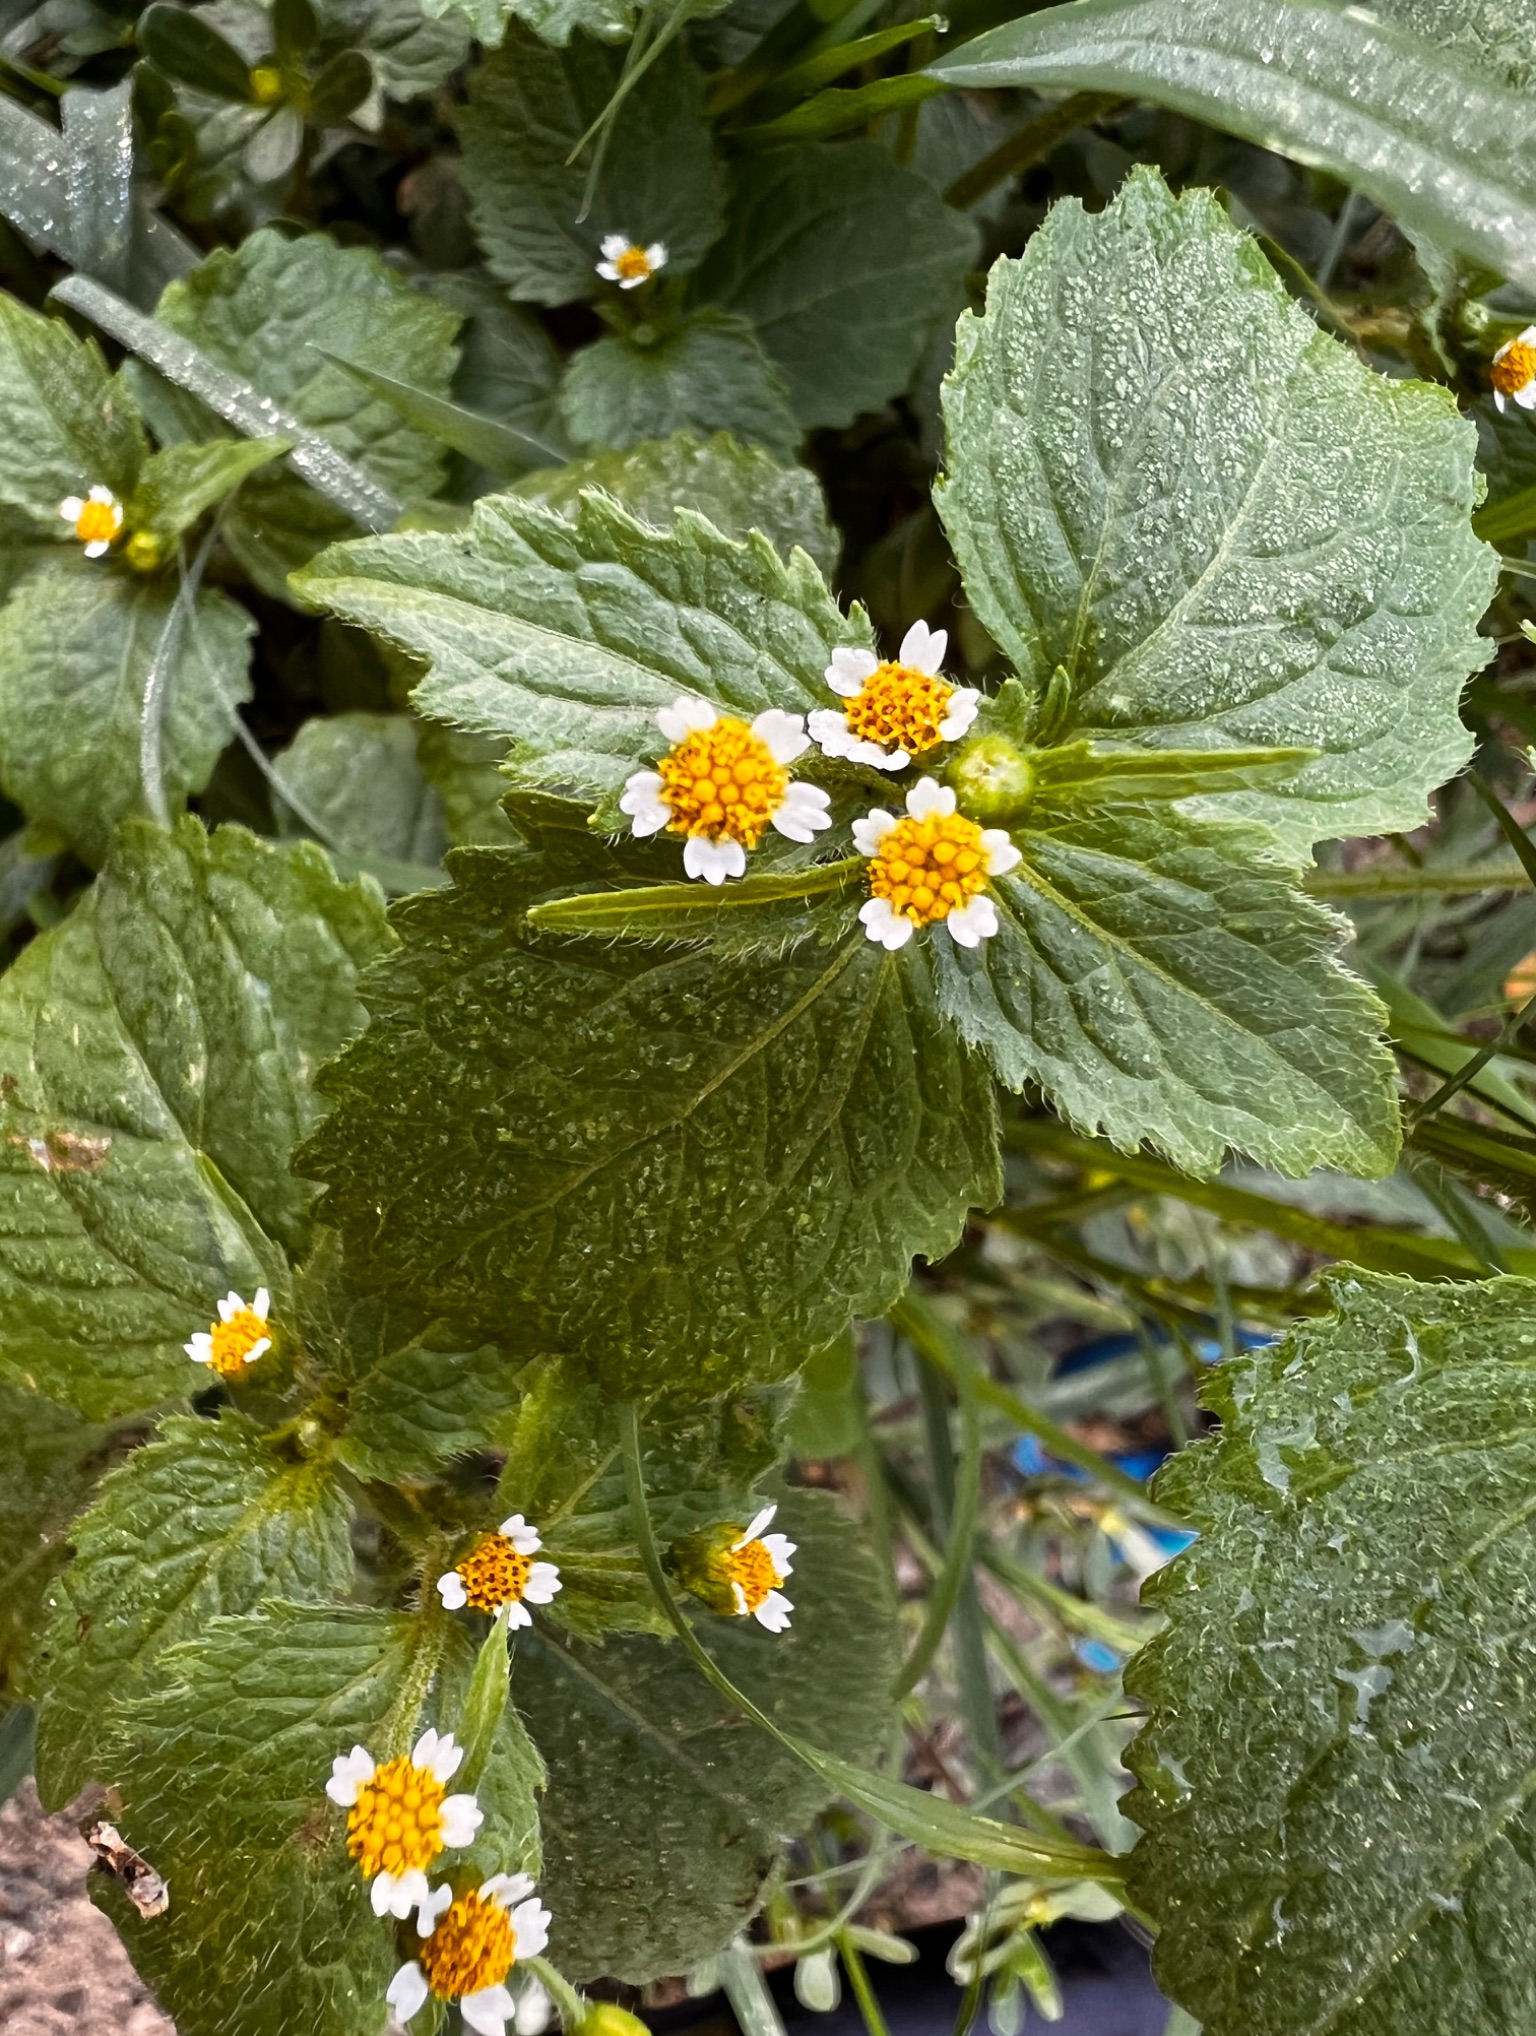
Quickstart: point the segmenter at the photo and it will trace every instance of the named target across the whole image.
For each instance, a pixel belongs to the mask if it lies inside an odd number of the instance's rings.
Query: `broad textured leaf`
[[[172,660],[159,729],[163,791],[173,812],[206,786],[219,755],[232,738],[238,706],[249,697],[249,641],[255,626],[246,611],[215,590],[199,590],[188,612],[175,615],[180,583],[174,576],[140,579],[77,556],[45,561],[18,586],[0,614],[0,781],[31,819],[51,822],[88,861],[98,863],[107,852],[115,823],[149,810],[142,777],[141,746],[146,687],[159,660]]]
[[[1394,1061],[1380,1040],[1383,1007],[1333,956],[1342,924],[1300,890],[1260,830],[1185,819],[1165,808],[1112,804],[1014,830],[1024,860],[1013,873],[993,880],[1000,933],[973,951],[932,935],[939,999],[964,1036],[983,1048],[1010,1087],[1036,1081],[1071,1122],[1128,1150],[1150,1140],[1189,1173],[1210,1174],[1232,1145],[1293,1176],[1325,1164],[1366,1176],[1391,1171],[1399,1140]]]
[[[486,1337],[515,1331],[537,1348],[571,1350],[618,1396],[671,1384],[705,1397],[748,1375],[780,1375],[837,1335],[851,1313],[880,1313],[902,1289],[913,1254],[937,1258],[955,1243],[969,1206],[998,1192],[991,1085],[941,1018],[919,959],[889,960],[857,928],[839,945],[756,966],[540,937],[522,919],[551,873],[528,852],[479,850],[451,858],[457,888],[397,907],[404,951],[372,979],[370,1028],[323,1080],[337,1113],[299,1162],[331,1185],[326,1215],[343,1228],[360,1273]]]
[[[355,973],[388,942],[375,892],[338,885],[319,850],[306,843],[277,848],[229,826],[210,841],[193,820],[169,835],[145,823],[130,823],[98,883],[64,925],[34,941],[0,983],[0,1369],[96,1417],[144,1407],[187,1392],[191,1367],[181,1347],[226,1290],[282,1285],[283,1244],[301,1245],[313,1190],[287,1172],[292,1143],[318,1119],[310,1077],[361,1021]]]
[[[802,712],[826,703],[825,667],[835,646],[872,641],[862,612],[843,617],[808,557],[782,561],[763,537],[733,541],[690,512],[680,510],[670,533],[651,531],[606,497],[588,496],[572,519],[511,495],[479,501],[467,533],[402,533],[335,547],[296,583],[304,600],[379,633],[432,665],[413,697],[422,714],[518,745],[514,758],[521,779],[588,798],[619,787],[641,757],[657,753],[656,710],[685,692],[749,718],[769,705]]]
[[[321,9],[324,23],[350,33],[371,61],[380,85],[389,97],[403,101],[426,96],[445,83],[469,55],[470,31],[461,17],[431,18],[416,0],[379,0],[377,5],[353,6],[342,0],[340,4],[328,4]]]
[[[580,34],[558,51],[529,28],[513,22],[504,45],[477,68],[458,122],[473,223],[492,272],[523,300],[557,305],[614,289],[596,274],[604,236],[620,233],[638,244],[665,243],[670,274],[693,270],[723,228],[723,190],[704,117],[702,77],[676,41],[640,76],[606,131],[600,170],[588,204],[592,143],[571,162],[572,153],[613,97],[624,70],[625,51]]]
[[[508,746],[505,738],[462,733],[438,723],[422,723],[418,729],[417,752],[422,770],[439,795],[448,836],[453,846],[510,844],[516,836],[499,803],[509,787],[499,768]]]
[[[1088,88],[1148,99],[1305,162],[1329,169],[1418,233],[1481,260],[1529,286],[1536,281],[1536,112],[1528,93],[1503,82],[1481,54],[1469,62],[1461,38],[1446,48],[1340,0],[1092,0],[1080,0],[996,28],[935,64],[931,74],[956,87]],[[1417,0],[1382,10],[1420,18]],[[1422,15],[1428,27],[1452,13],[1448,6]]]
[[[68,528],[58,517],[59,504],[66,496],[86,494],[92,485],[107,485],[121,500],[130,495],[150,449],[124,385],[110,377],[94,342],[78,339],[61,319],[31,311],[7,294],[0,296],[0,430],[7,453],[0,465],[0,502],[27,512],[63,535]]]
[[[582,448],[621,450],[683,430],[704,434],[726,430],[789,461],[804,434],[790,405],[785,383],[765,354],[750,321],[737,315],[705,309],[670,329],[653,334],[643,346],[627,336],[608,336],[574,355],[560,390],[560,414],[572,440]]]
[[[1275,790],[1234,795],[1221,808],[1262,818],[1302,848],[1319,836],[1414,827],[1425,817],[1428,793],[1462,766],[1472,743],[1456,712],[1461,683],[1491,652],[1476,625],[1495,588],[1496,559],[1470,532],[1475,434],[1445,390],[1374,375],[1293,303],[1259,252],[1206,191],[1175,200],[1154,172],[1139,171],[1107,210],[1090,217],[1073,201],[1057,206],[1022,258],[993,268],[985,317],[962,319],[946,404],[949,470],[939,502],[975,611],[1021,673],[1041,686],[1059,664],[1072,682],[1071,731],[1115,743],[1161,748],[1307,746],[1324,754]]]
[[[0,1383],[0,1692],[12,1693],[25,1685],[25,1662],[42,1623],[46,1593],[53,1577],[68,1556],[70,1522],[85,1504],[110,1460],[111,1432],[37,1396]]]
[[[118,1736],[131,1726],[134,1704],[158,1681],[157,1660],[167,1647],[198,1635],[216,1615],[249,1611],[267,1596],[322,1600],[345,1595],[351,1586],[350,1506],[324,1465],[286,1461],[263,1443],[256,1425],[228,1412],[215,1422],[176,1418],[107,1479],[96,1502],[71,1531],[76,1555],[53,1589],[53,1617],[39,1670],[38,1777],[45,1802],[61,1808],[90,1780],[114,1780]]]
[[[441,801],[417,760],[417,723],[405,714],[345,713],[311,718],[275,761],[274,773],[280,794],[291,794],[297,805],[278,813],[280,832],[298,832],[317,822],[330,846],[351,856],[433,867],[449,846]]]
[[[1127,1671],[1127,1687],[1150,1715],[1130,1757],[1140,1784],[1124,1805],[1146,1833],[1129,1859],[1132,1895],[1157,1924],[1159,1980],[1215,2036],[1426,2036],[1452,2028],[1469,2036],[1505,2036],[1536,2018],[1531,1907],[1536,1740],[1529,1694],[1536,1632],[1532,1535],[1536,1441],[1536,1283],[1511,1279],[1438,1287],[1340,1270],[1327,1277],[1337,1313],[1218,1368],[1207,1391],[1223,1422],[1219,1436],[1174,1459],[1157,1496],[1200,1530],[1200,1540],[1148,1589],[1169,1624]]]
[[[598,1647],[555,1641],[542,1626],[519,1642],[513,1687],[550,1773],[543,1814],[546,1852],[544,1891],[560,1925],[550,1951],[572,1978],[612,1975],[636,1983],[685,1969],[722,1948],[753,1911],[782,1841],[803,1829],[827,1798],[825,1788],[802,1764],[722,1700],[674,1642],[638,1636],[610,1638]],[[780,1725],[845,1758],[870,1758],[882,1747],[891,1716],[889,1690],[896,1666],[896,1630],[882,1578],[852,1530],[825,1496],[790,1492],[778,1521],[798,1544],[790,1590],[796,1608],[790,1632],[769,1637],[748,1620],[701,1618],[701,1636],[728,1675]]]
[[[276,439],[219,439],[171,444],[148,458],[127,509],[128,524],[135,530],[146,530],[170,545],[211,508],[221,502],[258,469],[271,463],[287,450],[287,441]]]
[[[726,236],[699,279],[700,294],[751,319],[766,352],[785,375],[796,415],[804,427],[842,426],[907,389],[941,319],[977,254],[974,224],[946,207],[924,179],[894,164],[886,150],[864,141],[750,157],[739,165]]]
[[[1528,88],[1536,71],[1536,11],[1529,0],[1377,0],[1371,11],[1412,31],[1438,48],[1448,48],[1517,87]]]
[[[743,538],[752,528],[762,531],[783,555],[800,546],[829,577],[837,565],[840,544],[815,477],[801,466],[779,466],[759,449],[738,445],[723,431],[703,441],[685,432],[617,454],[600,454],[520,479],[515,492],[541,500],[567,514],[575,514],[583,490],[597,487],[614,496],[636,519],[661,530],[669,527],[679,506],[696,511],[729,537]]]

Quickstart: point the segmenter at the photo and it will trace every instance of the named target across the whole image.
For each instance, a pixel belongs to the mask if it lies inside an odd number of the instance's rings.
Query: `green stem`
[[[530,1957],[519,1961],[523,1968],[542,1985],[549,1995],[567,2035],[575,2031],[586,2018],[588,2005],[584,1997],[543,1957]]]
[[[837,1949],[859,2008],[868,2036],[889,2036],[889,2032],[861,1954],[849,1931],[843,1928],[836,1937]]]
[[[722,1984],[743,2036],[786,2036],[784,2025],[766,1983],[761,1966],[749,1945],[739,1938],[719,1954],[718,1965]]]
[[[915,1688],[935,1657],[958,1601],[970,1579],[981,1486],[982,1456],[977,1397],[965,1373],[959,1388],[962,1434],[959,1474],[956,1478],[949,1428],[947,1395],[941,1377],[924,1363],[919,1376],[935,1491],[935,1516],[941,1532],[948,1535],[943,1565],[931,1589],[925,1621],[892,1693],[899,1699]]]

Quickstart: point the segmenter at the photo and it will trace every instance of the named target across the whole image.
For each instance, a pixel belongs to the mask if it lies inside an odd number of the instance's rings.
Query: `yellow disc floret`
[[[398,1877],[414,1870],[425,1870],[444,1848],[442,1806],[446,1790],[433,1773],[402,1756],[376,1767],[370,1779],[360,1783],[348,1817],[348,1851],[368,1880],[382,1872]]]
[[[280,69],[274,66],[263,65],[253,68],[249,75],[252,98],[258,105],[275,105],[283,96],[284,80]]]
[[[213,1324],[210,1330],[211,1353],[209,1363],[211,1369],[223,1376],[236,1378],[245,1371],[256,1345],[267,1341],[270,1333],[266,1319],[250,1307],[240,1309],[229,1318]]]
[[[1536,345],[1517,339],[1502,349],[1490,365],[1489,376],[1493,389],[1505,396],[1513,396],[1536,379]]]
[[[117,535],[122,523],[121,511],[116,504],[87,498],[74,520],[76,537],[83,543],[111,542]]]
[[[468,1605],[487,1614],[495,1614],[502,1605],[522,1601],[533,1566],[533,1558],[519,1552],[511,1540],[500,1532],[484,1538],[458,1566]]]
[[[868,869],[872,896],[888,899],[892,912],[919,925],[939,922],[986,889],[989,871],[981,827],[959,813],[935,813],[923,818],[903,817],[883,836]]]
[[[884,749],[902,749],[915,758],[946,740],[941,731],[954,691],[944,680],[898,662],[886,661],[866,680],[858,694],[846,700],[845,714],[849,733],[854,739],[872,741]]]
[[[508,1911],[495,1900],[474,1891],[457,1896],[417,1954],[432,1993],[442,2000],[457,2000],[504,1982],[515,1961],[516,1934]]]
[[[724,1565],[729,1581],[740,1588],[747,1612],[755,1614],[771,1592],[784,1580],[763,1540],[753,1539],[728,1552],[724,1559]]]
[[[689,734],[657,765],[664,799],[670,811],[667,830],[678,834],[736,841],[745,850],[755,850],[788,789],[790,776],[763,739],[741,720],[722,715],[712,725]]]
[[[627,282],[647,281],[652,272],[652,262],[646,250],[638,245],[631,245],[615,257],[614,264],[620,279]]]

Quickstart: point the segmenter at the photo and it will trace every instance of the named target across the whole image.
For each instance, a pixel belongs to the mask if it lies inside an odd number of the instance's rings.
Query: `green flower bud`
[[[648,2026],[633,2013],[615,2004],[606,2002],[592,2002],[578,2027],[577,2036],[650,2036]]]
[[[986,825],[1007,825],[1018,821],[1028,809],[1034,789],[1035,774],[1029,754],[1008,737],[997,733],[984,733],[964,741],[951,760],[944,775],[956,792],[962,812]]]

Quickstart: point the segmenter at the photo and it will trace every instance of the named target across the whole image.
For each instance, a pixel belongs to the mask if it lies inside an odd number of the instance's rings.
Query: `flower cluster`
[[[467,1606],[494,1616],[505,1609],[508,1628],[532,1625],[528,1604],[547,1605],[562,1587],[556,1564],[533,1559],[542,1546],[539,1533],[517,1513],[503,1522],[496,1533],[481,1538],[472,1551],[452,1570],[439,1577],[437,1587],[442,1603],[453,1611]]]
[[[400,1966],[386,1992],[387,2003],[401,2024],[410,2021],[430,1996],[457,2004],[465,2025],[479,2036],[502,2036],[516,2006],[505,1982],[517,1960],[540,1956],[547,1945],[550,1912],[538,1902],[531,1877],[521,1874],[492,1876],[475,1889],[456,1895],[448,1885],[440,1886],[418,1906],[417,1929],[423,1941],[418,1957]]]
[[[838,647],[823,675],[844,705],[799,715],[771,708],[747,723],[694,696],[682,696],[657,713],[658,728],[671,747],[655,766],[631,774],[619,802],[637,838],[668,831],[684,837],[684,874],[716,885],[745,874],[748,857],[770,828],[802,844],[832,824],[828,792],[792,776],[789,767],[815,745],[822,755],[886,772],[901,771],[968,735],[981,703],[977,689],[952,685],[941,675],[948,634],[917,621],[906,633],[896,659],[882,661],[864,647]],[[1022,860],[1004,829],[986,829],[958,812],[954,790],[924,777],[908,791],[904,818],[878,807],[853,823],[854,846],[869,860],[869,899],[858,914],[871,940],[894,952],[922,927],[942,923],[958,945],[973,948],[999,930],[989,883]]]
[[[261,1287],[249,1305],[233,1290],[217,1303],[218,1318],[207,1331],[196,1332],[184,1346],[187,1356],[200,1365],[206,1365],[223,1378],[239,1380],[250,1366],[272,1347],[269,1320],[270,1298],[267,1288]]]

